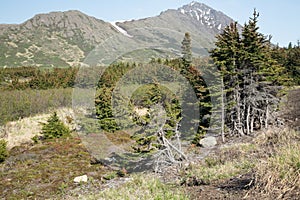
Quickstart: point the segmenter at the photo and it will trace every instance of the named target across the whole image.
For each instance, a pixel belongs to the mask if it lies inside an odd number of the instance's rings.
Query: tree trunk
[[[254,112],[251,118],[250,125],[250,133],[253,133],[254,129],[254,121],[255,117],[254,116]]]
[[[238,85],[236,89],[235,87],[235,91],[236,107],[235,105],[236,109],[236,113],[237,111],[236,115],[238,116],[236,116],[237,120],[237,130],[239,135],[242,136],[244,135],[242,128],[241,119],[240,103],[240,101],[239,86],[238,88]]]
[[[269,114],[269,109],[268,100],[265,102],[267,103],[266,107],[266,111],[265,122],[265,128],[267,129],[268,128]]]
[[[224,97],[224,87],[223,76],[221,79],[221,133],[222,141],[225,142],[224,130],[225,118],[225,112]]]
[[[248,136],[250,133],[250,105],[248,105],[247,112],[246,120],[247,134]]]

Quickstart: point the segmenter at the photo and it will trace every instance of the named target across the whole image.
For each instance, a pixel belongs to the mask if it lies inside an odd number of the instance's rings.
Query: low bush
[[[4,161],[8,156],[7,143],[6,141],[2,139],[1,141],[0,139],[0,163]]]
[[[72,88],[67,88],[65,89],[60,89],[38,90],[29,89],[23,90],[1,91],[0,100],[0,126],[10,121],[13,121],[27,117],[47,112],[50,110],[55,109],[62,107],[72,107]]]

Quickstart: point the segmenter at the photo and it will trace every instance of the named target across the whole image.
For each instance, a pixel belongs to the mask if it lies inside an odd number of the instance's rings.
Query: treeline
[[[291,42],[287,47],[280,48],[282,47],[276,46],[276,47],[272,49],[272,58],[274,58],[278,63],[279,64],[283,66],[284,68],[283,74],[287,75],[288,79],[285,83],[285,85],[300,85],[300,41],[298,41],[297,45],[293,45]]]
[[[36,89],[43,89],[43,90],[47,89],[64,88],[73,87],[75,83],[76,75],[79,69],[77,68],[64,68],[42,69],[34,67],[18,67],[14,68],[0,68],[0,90],[13,90]]]
[[[1,68],[0,71],[0,125],[2,125],[9,121],[12,121],[42,113],[48,112],[52,109],[56,109],[60,107],[68,107],[72,106],[72,88],[75,83],[75,78],[79,68],[64,68],[42,69],[34,67],[17,67],[15,68]]]

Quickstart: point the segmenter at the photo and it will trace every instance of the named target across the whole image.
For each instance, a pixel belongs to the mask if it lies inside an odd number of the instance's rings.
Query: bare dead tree
[[[162,128],[160,128],[156,134],[157,134],[157,143],[159,147],[158,151],[155,156],[156,157],[155,161],[154,170],[156,172],[161,172],[169,166],[174,165],[180,164],[184,161],[187,160],[187,157],[183,151],[182,148],[179,129],[179,121],[176,125],[174,132],[174,135],[170,137],[167,137],[166,132],[167,131]]]

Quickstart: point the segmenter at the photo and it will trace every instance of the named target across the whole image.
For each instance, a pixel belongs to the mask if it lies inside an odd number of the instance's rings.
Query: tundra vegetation
[[[1,181],[0,186],[1,198],[10,199],[43,198],[132,199],[220,199],[227,198],[238,199],[245,198],[256,199],[277,198],[294,199],[300,195],[300,154],[299,119],[300,44],[279,47],[272,44],[270,39],[259,32],[258,21],[259,14],[255,11],[253,15],[240,31],[236,23],[230,23],[216,39],[215,48],[211,50],[209,58],[193,58],[191,48],[192,36],[187,32],[183,37],[181,58],[152,59],[148,64],[137,63],[115,62],[108,67],[97,82],[95,101],[96,111],[91,115],[96,116],[98,123],[93,125],[90,130],[100,129],[116,144],[129,143],[128,150],[138,156],[157,155],[155,174],[150,171],[130,174],[126,168],[114,169],[110,166],[104,166],[92,157],[75,130],[70,130],[63,124],[54,111],[61,107],[72,107],[72,90],[75,86],[84,88],[92,76],[87,73],[75,81],[79,68],[50,68],[20,67],[0,69],[0,125],[23,118],[49,112],[54,113],[43,126],[40,134],[44,140],[34,138],[35,144],[25,144],[7,149],[5,138],[7,133],[1,129],[0,152]],[[180,88],[180,83],[174,74],[179,74],[187,80],[198,100],[199,118],[189,122],[189,127],[197,126],[184,151],[179,127],[183,119],[190,117],[181,112],[182,107],[193,108],[188,102],[181,102],[181,96],[172,92],[174,88]],[[211,128],[210,124],[213,114],[221,115],[218,127],[213,127],[220,135],[219,144],[208,152],[199,147],[199,142]],[[197,66],[212,74],[217,73],[220,90],[215,92],[211,85],[207,85],[202,76],[204,72],[198,70]],[[138,87],[127,100],[117,91],[120,80],[124,85],[125,91]],[[88,182],[77,184],[73,182],[74,177],[88,174]],[[125,102],[127,106],[118,112],[118,119],[114,111],[114,102],[121,105]],[[164,119],[162,126],[152,126],[152,122],[156,120]],[[164,73],[161,69],[162,65],[177,73]],[[217,98],[217,109],[211,104],[211,98]],[[203,159],[198,158],[207,153]],[[123,114],[130,117],[122,118]],[[134,129],[135,124],[140,128]],[[166,111],[161,113],[160,108]],[[185,132],[192,131],[186,128]],[[155,78],[150,74],[156,74]]]

